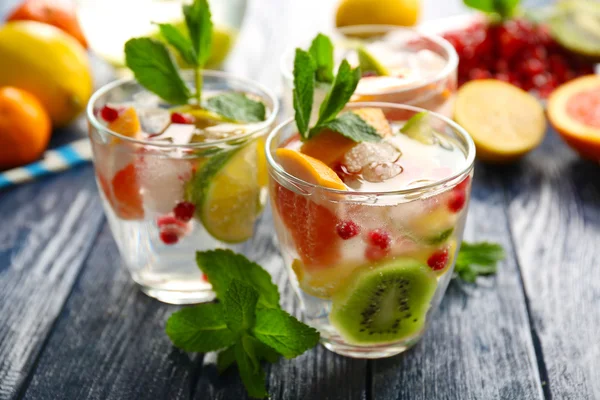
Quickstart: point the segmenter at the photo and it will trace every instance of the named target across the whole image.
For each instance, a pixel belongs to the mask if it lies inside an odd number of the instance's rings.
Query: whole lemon
[[[412,26],[416,24],[418,20],[420,12],[420,0],[342,0],[338,7],[336,17],[336,26],[339,27],[357,25],[389,25]]]
[[[64,126],[74,119],[85,107],[93,89],[93,84],[86,52],[79,42],[56,27],[35,21],[16,21],[5,24],[0,30],[0,86],[13,86],[24,90],[34,95],[42,104],[48,113],[54,126]]]

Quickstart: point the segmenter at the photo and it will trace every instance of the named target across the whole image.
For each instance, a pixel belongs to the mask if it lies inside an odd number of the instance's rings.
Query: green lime
[[[582,55],[596,58],[600,58],[600,3],[592,1],[572,0],[557,3],[555,12],[548,21],[550,26],[552,35],[561,45],[574,52]]]
[[[363,46],[360,46],[356,49],[359,61],[359,65],[363,73],[369,71],[373,72],[379,76],[389,76],[390,74],[389,70],[378,60]]]
[[[425,111],[417,114],[410,118],[400,130],[403,134],[424,144],[430,145],[435,143],[435,138],[434,133],[429,120],[429,113]]]
[[[257,141],[253,141],[243,147],[215,154],[206,161],[188,184],[186,192],[188,200],[196,205],[196,216],[202,223],[204,227],[214,238],[227,243],[236,243],[245,241],[252,236],[254,224],[259,214],[260,193],[261,189],[257,175]]]

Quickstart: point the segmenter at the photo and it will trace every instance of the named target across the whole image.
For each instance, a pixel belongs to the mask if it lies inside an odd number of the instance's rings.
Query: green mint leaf
[[[382,140],[382,138],[372,126],[365,121],[359,116],[351,112],[346,112],[337,118],[326,123],[321,126],[310,129],[311,137],[318,133],[321,129],[326,128],[339,133],[343,136],[358,143],[363,142],[377,142]]]
[[[270,347],[261,342],[256,339],[255,347],[256,353],[260,361],[261,360],[265,360],[270,363],[274,363],[278,361],[281,355],[276,351]]]
[[[297,127],[301,136],[305,139],[307,134],[311,115],[314,93],[314,87],[315,83],[314,79],[316,68],[315,63],[309,53],[300,49],[296,49],[293,74],[294,76],[293,102],[295,113],[295,119]]]
[[[190,37],[196,57],[195,65],[204,66],[210,55],[212,42],[212,29],[211,12],[207,0],[194,0],[193,4],[183,6],[183,10],[185,21]]]
[[[347,60],[343,60],[339,68],[336,76],[331,88],[320,107],[318,120],[316,126],[322,126],[334,119],[349,101],[361,77],[360,68],[352,69]]]
[[[259,296],[258,292],[251,286],[237,279],[233,279],[230,284],[225,295],[224,302],[226,310],[226,314],[225,318],[229,329],[235,333],[243,332],[253,327],[255,322],[255,317],[256,307]]]
[[[266,120],[266,107],[262,102],[253,100],[241,93],[227,93],[214,96],[206,100],[205,108],[226,118],[231,121],[248,123],[253,122],[260,122]]]
[[[125,54],[126,64],[132,71],[137,81],[144,87],[171,104],[186,104],[190,96],[190,91],[182,79],[172,57],[165,44],[153,39],[145,38],[134,38],[126,42],[125,47]]]
[[[520,0],[464,0],[464,4],[474,9],[488,13],[496,13],[503,17],[509,17],[513,15],[516,8]]]
[[[463,241],[456,261],[455,272],[460,279],[471,283],[475,282],[477,277],[483,275],[490,275],[496,273],[497,269],[497,263],[505,258],[504,249],[498,244],[485,242],[473,243],[469,243]]]
[[[249,355],[246,348],[251,348],[251,342],[247,340],[243,341],[246,336],[236,342],[234,347],[235,357],[238,367],[241,379],[249,395],[254,398],[263,398],[268,396],[266,389],[266,376],[264,371],[258,363],[258,368],[256,368],[256,364],[251,355]]]
[[[221,351],[217,354],[217,369],[219,376],[230,367],[235,361],[235,350],[233,345]]]
[[[225,310],[222,304],[212,303],[206,303],[190,308],[185,308],[171,315],[167,322],[166,329],[167,334],[175,346],[185,351],[192,352],[199,352],[203,353],[218,350],[234,344],[235,340],[235,336],[232,331],[228,328],[225,319]]]
[[[333,82],[334,78],[333,70],[334,68],[334,47],[329,37],[320,33],[319,33],[312,42],[309,49],[309,53],[316,64],[316,69],[315,78],[317,82],[329,83]]]
[[[272,282],[271,277],[267,271],[257,264],[249,260],[241,254],[236,254],[230,250],[216,249],[218,250],[205,251],[196,253],[196,258],[199,268],[205,273],[215,292],[218,299],[222,300],[225,299],[226,293],[233,279],[238,279],[251,286],[259,293],[258,305],[263,307],[280,309],[279,300],[279,293],[277,287]]]
[[[171,24],[158,24],[161,36],[174,48],[175,48],[183,60],[187,63],[192,65],[196,65],[197,59],[194,49],[190,40],[175,26]]]
[[[317,344],[319,340],[319,333],[313,328],[306,325],[284,311],[279,309],[263,309],[257,310],[255,326],[252,331],[255,337],[263,343],[275,350],[287,358],[293,358],[303,353]]]

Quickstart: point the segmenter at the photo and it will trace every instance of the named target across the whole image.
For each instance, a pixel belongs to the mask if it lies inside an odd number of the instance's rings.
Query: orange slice
[[[589,75],[571,81],[559,87],[553,92],[548,101],[548,117],[551,123],[568,145],[584,157],[590,159],[600,161],[600,75]]]
[[[286,148],[281,148],[276,150],[276,155],[280,163],[285,170],[292,175],[306,182],[319,185],[328,188],[340,190],[346,190],[346,186],[336,173],[328,166],[321,161],[298,151]]]
[[[108,129],[120,134],[126,136],[133,138],[139,138],[141,131],[141,127],[139,119],[137,113],[133,107],[129,107],[121,112],[117,119],[113,121],[108,124]]]
[[[352,111],[376,129],[377,133],[384,138],[392,135],[391,127],[384,113],[381,109],[377,108],[361,108]]]
[[[112,180],[112,185],[114,200],[113,208],[115,212],[120,218],[128,220],[142,219],[144,215],[143,203],[138,179],[136,169],[134,164],[128,164],[127,166],[116,173]]]

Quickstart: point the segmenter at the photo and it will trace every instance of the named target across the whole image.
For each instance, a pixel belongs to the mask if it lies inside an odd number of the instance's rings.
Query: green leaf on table
[[[245,337],[237,341],[234,347],[235,359],[237,363],[241,379],[249,395],[254,398],[263,398],[268,396],[266,389],[266,375],[259,363],[258,365],[253,355],[254,351],[251,340],[244,340]]]
[[[361,77],[360,68],[352,69],[347,60],[343,60],[338,70],[331,88],[320,107],[319,112],[319,117],[316,126],[321,126],[334,119],[349,101],[355,90]]]
[[[497,270],[497,263],[505,258],[505,254],[501,245],[487,242],[469,243],[463,241],[459,252],[456,259],[455,272],[460,279],[471,283],[475,282],[477,277],[481,275],[488,275],[495,274]]]
[[[136,79],[140,84],[166,101],[172,104],[186,104],[190,96],[190,91],[182,79],[174,61],[165,44],[153,39],[147,38],[134,38],[126,42],[125,47],[125,57],[127,66],[132,70]]]
[[[182,350],[190,352],[206,352],[215,351],[232,345],[235,341],[235,335],[227,326],[225,318],[225,310],[222,304],[214,303],[207,303],[189,308],[185,308],[173,314],[167,321],[166,332],[174,345]]]
[[[212,42],[212,30],[211,12],[207,0],[194,0],[193,4],[183,6],[183,11],[186,24],[196,57],[195,65],[204,66],[210,55]]]
[[[234,253],[230,250],[216,249],[218,250],[205,251],[196,253],[196,258],[198,266],[206,275],[216,294],[219,299],[225,299],[227,291],[234,279],[238,279],[247,284],[252,286],[259,294],[258,306],[272,308],[280,309],[279,300],[279,293],[276,285],[272,283],[270,274],[259,265],[249,260],[243,255]]]
[[[338,117],[320,126],[311,129],[311,136],[325,128],[332,130],[339,133],[343,136],[355,142],[377,142],[382,140],[382,138],[377,132],[375,128],[369,124],[356,114],[351,112],[346,112]]]
[[[192,65],[196,65],[197,59],[194,49],[190,40],[175,26],[171,24],[157,24],[159,28],[161,36],[176,50],[185,62]]]
[[[284,311],[276,309],[263,309],[257,310],[256,319],[256,323],[252,331],[255,337],[262,342],[287,358],[293,358],[303,353],[317,344],[319,339],[319,333],[313,328],[306,325]]]
[[[241,93],[225,93],[210,97],[206,102],[204,108],[220,115],[232,121],[248,123],[253,122],[260,122],[266,120],[266,107],[262,102],[251,99],[247,96]]]
[[[309,53],[300,49],[296,49],[293,73],[294,77],[293,100],[293,104],[295,112],[295,121],[301,137],[305,138],[308,131],[309,124],[312,110],[315,84],[314,79],[316,68],[315,62]]]
[[[250,329],[254,326],[255,320],[256,307],[259,296],[258,292],[251,286],[237,279],[233,279],[226,292],[224,301],[226,312],[225,318],[229,329],[235,333],[240,333]]]
[[[496,13],[503,17],[509,17],[513,15],[516,8],[520,0],[463,0],[465,5],[474,9],[488,13]]]
[[[329,37],[320,33],[319,33],[312,42],[310,47],[309,52],[316,65],[315,78],[317,82],[330,83],[334,81],[334,47]]]
[[[217,369],[219,376],[230,367],[235,361],[235,345],[233,345],[217,353]]]

